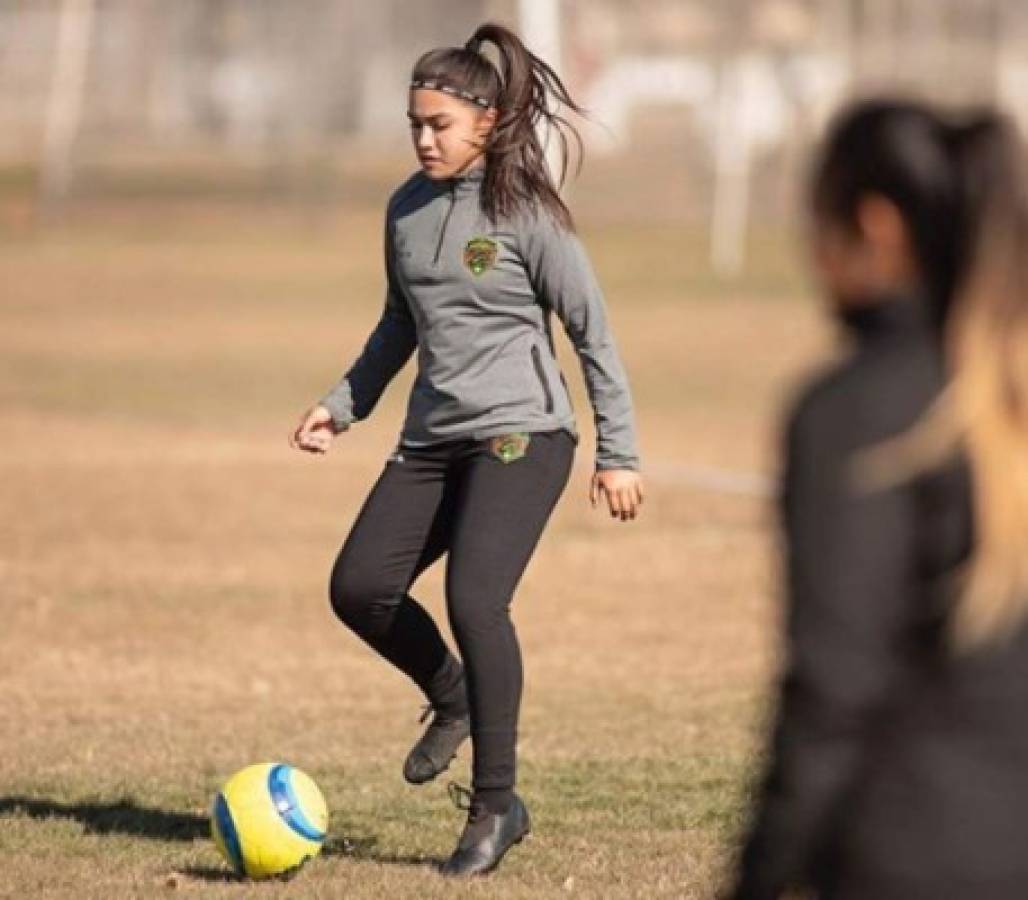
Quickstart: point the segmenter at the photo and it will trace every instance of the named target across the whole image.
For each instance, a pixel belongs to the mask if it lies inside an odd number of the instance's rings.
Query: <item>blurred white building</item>
[[[711,220],[715,257],[726,271],[738,265],[739,243],[755,197],[792,178],[806,148],[840,97],[882,88],[958,102],[997,100],[1028,127],[1028,2],[1019,0],[640,0],[301,0],[0,0],[0,166],[33,167],[47,160],[51,190],[61,195],[96,172],[158,160],[209,158],[265,170],[275,179],[361,147],[382,155],[406,152],[403,113],[409,68],[419,53],[433,46],[459,44],[487,17],[527,27],[553,61],[592,114],[584,128],[590,153],[638,157],[657,145],[672,155],[676,171],[699,173],[711,190],[691,192]]]

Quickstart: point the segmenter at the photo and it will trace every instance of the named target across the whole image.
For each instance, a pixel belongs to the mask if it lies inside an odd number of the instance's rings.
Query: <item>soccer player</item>
[[[385,229],[386,308],[357,360],[333,389],[303,417],[292,439],[298,449],[322,454],[333,437],[370,414],[384,389],[416,350],[417,373],[400,439],[352,528],[331,574],[331,606],[342,621],[423,690],[435,716],[405,762],[404,775],[411,783],[426,783],[447,768],[459,746],[471,734],[473,779],[467,824],[443,873],[463,876],[490,871],[529,830],[528,810],[515,792],[515,743],[522,684],[522,657],[509,613],[513,592],[567,483],[578,438],[570,398],[554,354],[550,314],[558,318],[578,354],[595,417],[598,443],[589,496],[594,506],[602,500],[617,521],[634,520],[644,499],[629,386],[610,331],[600,288],[547,166],[536,125],[547,125],[567,156],[567,137],[578,137],[557,109],[579,110],[556,73],[502,25],[484,24],[463,47],[431,50],[417,61],[411,77],[407,115],[420,169],[397,190],[388,204]],[[446,602],[460,661],[448,649],[433,620],[408,592],[420,573],[447,553]],[[487,42],[496,50],[498,68],[482,51]]]

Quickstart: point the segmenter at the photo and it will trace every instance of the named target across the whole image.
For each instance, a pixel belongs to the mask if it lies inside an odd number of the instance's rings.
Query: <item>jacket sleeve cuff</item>
[[[353,412],[353,405],[349,383],[344,379],[323,397],[318,403],[330,412],[333,426],[337,432],[345,431],[356,418]]]
[[[597,456],[595,471],[620,470],[629,470],[637,472],[640,471],[640,462],[638,457],[621,457]]]

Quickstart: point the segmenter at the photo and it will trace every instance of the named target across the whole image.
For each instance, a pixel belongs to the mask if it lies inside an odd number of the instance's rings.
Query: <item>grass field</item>
[[[593,431],[572,355],[562,347],[583,429],[577,471],[514,603],[528,671],[520,747],[521,789],[535,816],[535,833],[490,880],[465,886],[443,881],[429,863],[448,854],[463,822],[440,783],[413,790],[400,780],[400,762],[419,730],[416,692],[334,622],[325,595],[327,568],[396,436],[411,371],[403,372],[372,419],[341,438],[328,459],[304,458],[288,449],[285,436],[302,409],[339,375],[377,317],[381,291],[378,211],[323,214],[315,225],[256,207],[146,207],[139,203],[79,213],[46,232],[26,229],[16,207],[0,216],[0,479],[0,855],[0,897],[98,898],[163,896],[417,898],[452,897],[711,898],[743,820],[747,785],[756,763],[775,633],[773,528],[765,499],[705,489],[697,470],[773,474],[774,422],[790,385],[821,351],[825,335],[776,238],[757,243],[753,277],[727,287],[705,275],[702,244],[679,228],[586,224],[584,234],[600,272],[636,394],[649,492],[642,520],[622,526],[589,509],[586,497]],[[220,781],[244,763],[289,760],[318,779],[333,812],[328,850],[294,879],[255,886],[231,879],[208,837],[207,806]],[[441,572],[430,570],[415,593],[441,615]],[[451,774],[467,783],[467,750]]]

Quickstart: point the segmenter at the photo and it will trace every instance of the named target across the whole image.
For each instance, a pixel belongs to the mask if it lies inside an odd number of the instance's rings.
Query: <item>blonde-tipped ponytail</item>
[[[1000,117],[990,116],[967,128],[957,141],[956,158],[971,197],[970,230],[972,242],[966,274],[954,298],[944,334],[950,371],[948,427],[969,455],[974,487],[975,548],[954,622],[957,643],[966,648],[1009,633],[1028,619],[1028,197],[1022,144],[1012,124]]]

